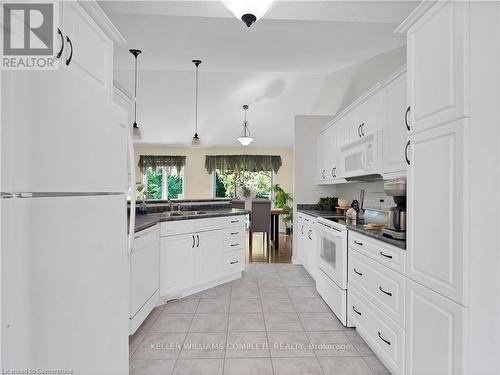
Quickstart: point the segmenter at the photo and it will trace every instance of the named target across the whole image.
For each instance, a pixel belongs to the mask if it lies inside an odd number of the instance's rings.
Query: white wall
[[[319,115],[324,114],[335,114],[341,111],[376,84],[386,78],[400,67],[406,63],[406,48],[402,47],[385,53],[332,73],[325,78],[323,85],[314,104],[310,113]]]

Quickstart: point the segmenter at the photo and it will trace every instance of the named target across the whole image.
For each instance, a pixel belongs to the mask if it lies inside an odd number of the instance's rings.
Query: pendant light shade
[[[223,0],[224,6],[230,10],[235,16],[237,18],[241,20],[249,27],[254,23],[264,16],[264,15],[271,7],[274,1],[275,0]]]
[[[192,60],[192,61],[195,65],[196,69],[195,82],[195,133],[192,139],[191,145],[194,148],[200,147],[201,141],[200,143],[200,139],[198,135],[198,79],[199,65],[203,62],[200,60]]]
[[[133,138],[134,140],[138,140],[142,139],[141,132],[137,123],[137,77],[138,73],[137,68],[137,60],[138,56],[143,51],[136,49],[130,49],[129,52],[133,55],[135,59],[134,80],[134,113],[133,134]]]
[[[247,111],[249,107],[248,105],[243,105],[243,108],[245,112],[244,118],[243,129],[241,135],[237,140],[244,146],[247,146],[255,139],[250,136],[250,132],[248,128],[249,125],[247,119],[246,120],[247,115]]]

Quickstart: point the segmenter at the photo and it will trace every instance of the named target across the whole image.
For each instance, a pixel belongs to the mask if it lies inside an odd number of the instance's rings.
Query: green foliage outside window
[[[272,172],[268,171],[254,172],[246,171],[236,172],[215,170],[215,198],[234,198],[238,187],[243,186],[255,192],[257,198],[261,198],[270,199],[272,187]]]
[[[174,168],[169,169],[169,174],[167,180],[168,185],[167,188],[168,193],[168,197],[164,197],[162,189],[163,177],[163,169],[159,169],[155,171],[152,170],[152,168],[148,168],[146,175],[147,183],[147,188],[144,195],[146,200],[178,199],[179,195],[183,195],[183,179],[182,174],[178,174]]]

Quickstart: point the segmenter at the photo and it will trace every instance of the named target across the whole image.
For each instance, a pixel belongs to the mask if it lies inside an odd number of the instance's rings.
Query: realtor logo
[[[54,3],[3,3],[3,25],[4,23],[2,69],[44,70],[57,68],[56,60],[54,57],[54,29],[55,31],[54,7]]]

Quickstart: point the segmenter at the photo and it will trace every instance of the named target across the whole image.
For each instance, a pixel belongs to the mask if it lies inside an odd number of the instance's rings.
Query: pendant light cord
[[[135,56],[135,69],[134,88],[134,124],[137,125],[137,121],[136,123],[137,117],[137,56]]]
[[[197,135],[197,131],[198,113],[198,68],[198,64],[196,64],[196,78],[195,99],[195,135]]]

